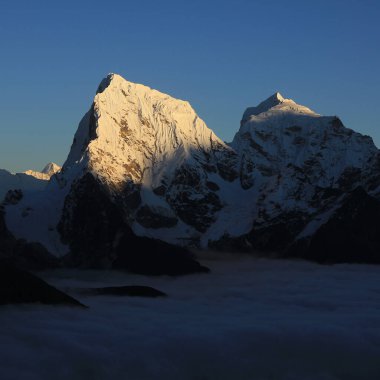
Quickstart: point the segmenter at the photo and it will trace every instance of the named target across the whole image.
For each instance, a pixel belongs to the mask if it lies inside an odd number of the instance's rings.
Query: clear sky
[[[246,107],[255,105],[277,91],[325,115],[339,115],[346,126],[372,136],[376,144],[380,146],[379,100],[380,96],[380,0],[317,0],[313,1],[245,0],[224,1],[194,0],[145,0],[38,1],[0,0],[0,167],[13,171],[40,169],[50,160],[62,164],[66,157],[79,121],[90,106],[100,80],[109,72],[116,72],[131,81],[142,83],[179,98],[188,100],[203,119],[223,140],[230,141],[237,130],[242,113]]]

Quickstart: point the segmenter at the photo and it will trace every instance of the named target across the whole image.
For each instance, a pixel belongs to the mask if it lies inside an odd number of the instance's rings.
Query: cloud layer
[[[91,307],[87,310],[76,310],[64,307],[28,306],[9,306],[0,308],[0,366],[2,379],[109,379],[224,379],[291,380],[380,379],[380,280],[380,267],[359,265],[320,266],[313,263],[227,258],[205,262],[213,271],[208,275],[195,275],[178,278],[159,277],[155,278],[119,273],[88,271],[63,271],[43,274],[46,279]],[[125,298],[105,296],[84,296],[77,288],[111,285],[149,285],[168,293],[169,297],[162,299]]]

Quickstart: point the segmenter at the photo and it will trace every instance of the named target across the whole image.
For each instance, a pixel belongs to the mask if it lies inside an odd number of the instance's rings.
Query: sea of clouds
[[[212,273],[173,278],[167,277],[148,277],[108,271],[62,271],[43,273],[44,278],[89,306],[86,310],[64,307],[53,307],[38,305],[6,306],[0,308],[0,380],[103,379],[181,379],[320,380],[350,379],[380,380],[380,266],[360,265],[345,265],[323,266],[307,262],[225,257],[217,260],[209,259],[203,263],[211,268]],[[149,285],[167,293],[169,297],[153,299],[83,295],[79,288],[112,285]]]

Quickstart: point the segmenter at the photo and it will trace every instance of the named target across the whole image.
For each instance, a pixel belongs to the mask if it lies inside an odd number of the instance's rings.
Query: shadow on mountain
[[[71,191],[66,198],[62,216],[58,229],[61,234],[63,242],[70,245],[70,252],[64,259],[64,265],[73,267],[92,268],[110,268],[150,275],[180,275],[194,273],[209,272],[208,268],[201,266],[194,258],[190,251],[184,248],[174,246],[158,240],[136,236],[125,220],[123,214],[123,208],[110,200],[111,196],[104,187],[94,178],[92,174],[88,173],[72,185]]]
[[[313,217],[301,212],[294,212],[282,213],[270,222],[268,226],[259,228],[253,228],[248,234],[238,237],[223,236],[219,241],[212,242],[210,246],[219,251],[249,253],[259,257],[282,258],[297,258],[325,264],[342,263],[357,263],[380,264],[380,201],[369,195],[361,186],[356,189],[348,193],[325,223],[320,226],[312,236],[299,239],[296,238],[306,227],[310,223],[314,221]],[[338,199],[332,198],[337,205]],[[329,208],[333,208],[334,204],[330,203]]]
[[[60,266],[59,260],[51,254],[48,251],[44,246],[39,243],[29,243],[22,239],[16,239],[9,231],[6,226],[4,218],[4,211],[1,205],[0,208],[0,259],[9,264],[21,269],[30,270],[37,270],[53,269]]]
[[[360,263],[380,263],[380,202],[376,199],[368,194],[363,188],[358,187],[346,197],[342,204],[334,213],[327,222],[321,226],[311,238],[305,238],[298,241],[289,248],[285,253],[285,257],[296,257],[316,261],[322,263],[341,263],[345,262]]]

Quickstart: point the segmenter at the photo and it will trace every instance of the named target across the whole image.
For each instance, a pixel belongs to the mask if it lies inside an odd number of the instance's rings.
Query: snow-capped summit
[[[291,232],[287,232],[291,241],[298,233],[302,236],[313,234],[333,210],[333,205],[339,204],[339,197],[360,185],[372,194],[380,194],[379,163],[379,152],[370,137],[363,135],[345,127],[339,118],[332,116],[322,116],[290,99],[285,99],[276,95],[257,106],[249,109],[245,112],[241,126],[231,145],[240,156],[240,178],[242,187],[252,193],[253,211],[253,231],[254,240],[263,235],[263,229],[284,224]],[[326,215],[318,222],[314,215]],[[304,232],[301,232],[304,225],[308,225]],[[305,222],[313,219],[311,224]]]
[[[254,162],[254,166],[263,168],[263,172],[270,173],[285,173],[290,166],[303,167],[304,163],[317,161],[323,171],[322,175],[315,178],[317,184],[325,186],[335,182],[347,166],[351,166],[361,168],[377,153],[377,149],[370,137],[361,135],[345,127],[336,116],[321,116],[305,106],[297,104],[293,100],[284,98],[277,93],[256,107],[248,108],[244,113],[241,126],[231,145],[243,160],[243,166],[246,160]],[[334,164],[330,165],[332,159]]]
[[[205,165],[217,152],[230,152],[230,148],[212,132],[198,116],[187,101],[179,100],[143,85],[130,82],[115,74],[109,74],[100,84],[91,109],[81,122],[77,132],[68,158],[63,167],[63,172],[80,161],[103,181],[115,187],[123,186],[127,180],[148,187],[159,187],[172,176],[177,168],[186,163]]]
[[[278,91],[267,99],[259,104],[258,106],[252,107],[247,108],[243,115],[241,122],[242,126],[252,118],[259,116],[261,114],[265,114],[268,112],[275,112],[300,114],[317,115],[316,113],[307,107],[298,104],[291,99],[287,99],[282,96]]]
[[[243,115],[242,119],[242,123],[246,122],[250,116],[255,115],[265,112],[274,107],[282,103],[284,100],[283,96],[278,92],[277,92],[262,102],[257,106],[255,107],[251,107],[247,108]]]
[[[56,172],[60,171],[61,167],[53,162],[49,162],[43,169],[41,172],[51,177],[52,175],[58,173]]]
[[[46,181],[49,181],[51,177],[55,174],[60,171],[61,167],[58,165],[52,162],[50,162],[45,166],[41,172],[33,170],[28,170],[24,172],[26,174],[30,176],[32,176],[38,179]]]

